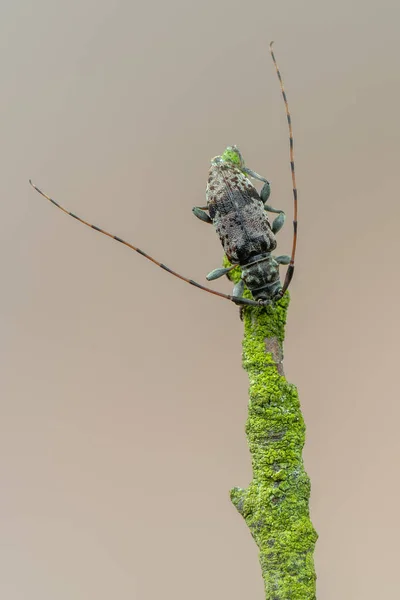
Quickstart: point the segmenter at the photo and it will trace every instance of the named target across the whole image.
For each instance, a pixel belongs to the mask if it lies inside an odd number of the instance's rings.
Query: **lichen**
[[[249,401],[246,433],[252,461],[253,479],[247,489],[233,488],[230,493],[232,502],[244,519],[259,549],[260,562],[265,586],[266,600],[316,600],[316,579],[313,557],[314,547],[318,536],[311,522],[309,512],[310,480],[304,469],[302,454],[305,438],[305,425],[301,412],[297,388],[288,382],[278,369],[277,356],[267,350],[268,342],[274,339],[282,357],[287,310],[289,305],[289,295],[287,291],[283,298],[274,305],[266,307],[245,307],[242,311],[244,326],[243,353],[243,366],[249,377]],[[229,278],[236,283],[240,277],[240,271],[238,267],[229,273]],[[226,258],[223,266],[230,266]]]
[[[239,168],[242,164],[242,158],[240,153],[237,148],[230,146],[228,146],[224,151],[221,157],[224,161],[230,162],[238,166]]]

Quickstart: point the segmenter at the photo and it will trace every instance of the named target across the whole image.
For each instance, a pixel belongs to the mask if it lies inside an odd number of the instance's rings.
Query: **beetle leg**
[[[271,206],[264,203],[264,209],[269,212],[276,213],[282,213],[285,212],[280,209],[276,209]]]
[[[285,220],[286,216],[284,212],[282,211],[274,220],[272,223],[271,228],[273,233],[275,234],[283,227]]]
[[[253,178],[263,182],[267,185],[269,186],[270,184],[270,182],[265,178],[261,176],[252,170],[246,167],[244,167],[243,170],[244,173]]]
[[[286,255],[279,255],[281,256],[274,257],[275,261],[279,264],[288,265],[290,262],[290,256]]]
[[[261,199],[263,202],[265,204],[269,198],[271,191],[269,182],[265,182],[265,183],[262,188],[260,194]]]
[[[239,297],[240,299],[243,295],[244,289],[244,283],[243,279],[240,279],[238,283],[234,286],[232,294],[235,297]]]
[[[278,213],[278,215],[274,220],[272,223],[271,228],[274,234],[278,232],[283,226],[286,218],[284,211],[271,207],[270,205],[264,204],[264,207],[266,211],[274,213]]]
[[[212,224],[212,220],[208,214],[202,209],[208,207],[194,207],[192,210],[193,214],[198,218],[206,223],[211,224]]]
[[[218,268],[209,273],[205,278],[209,281],[217,279],[225,275],[237,266],[238,265],[232,265],[231,267],[225,268]]]

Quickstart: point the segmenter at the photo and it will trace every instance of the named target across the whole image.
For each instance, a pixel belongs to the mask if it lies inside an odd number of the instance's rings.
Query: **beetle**
[[[228,268],[216,269],[207,275],[208,280],[217,279],[239,265],[242,272],[241,280],[235,287],[232,295],[222,293],[207,287],[174,271],[139,248],[117,236],[83,219],[65,208],[42,191],[29,180],[32,187],[62,211],[83,224],[117,241],[135,251],[174,276],[202,290],[231,301],[238,305],[264,306],[281,298],[289,286],[293,275],[297,236],[297,193],[293,154],[293,138],[290,114],[281,76],[270,42],[270,50],[279,80],[284,101],[289,129],[290,155],[294,202],[293,241],[291,256],[283,256],[273,257],[271,253],[277,246],[275,235],[284,224],[285,216],[283,211],[271,207],[267,203],[270,193],[270,182],[247,167],[237,146],[228,146],[223,154],[214,158],[211,162],[206,193],[207,205],[203,207],[193,207],[193,214],[203,221],[214,224],[228,259],[233,264]],[[279,264],[289,264],[283,287],[280,283]],[[260,180],[264,183],[260,196],[248,177]],[[271,225],[265,212],[279,213]],[[251,291],[253,299],[243,297],[245,286]]]
[[[226,274],[238,264],[241,268],[241,278],[234,288],[233,296],[242,298],[245,286],[250,290],[254,299],[264,304],[278,300],[283,294],[279,274],[279,264],[290,264],[290,256],[273,257],[272,252],[277,246],[275,235],[283,226],[285,219],[285,213],[268,205],[267,201],[270,194],[270,182],[246,167],[239,149],[235,146],[228,146],[222,155],[212,159],[206,192],[207,203],[206,207],[196,207],[192,209],[195,216],[206,223],[213,224],[218,234],[227,258],[232,265],[227,268],[217,268],[206,276],[207,280],[214,280]],[[250,180],[249,176],[264,182],[260,196]],[[265,211],[279,213],[271,225]]]

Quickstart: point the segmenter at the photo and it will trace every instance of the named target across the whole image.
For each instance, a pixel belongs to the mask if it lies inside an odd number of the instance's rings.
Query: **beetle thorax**
[[[254,299],[272,300],[277,293],[281,288],[279,273],[279,265],[270,253],[265,254],[253,257],[249,263],[242,266],[242,277],[246,285],[253,295]]]

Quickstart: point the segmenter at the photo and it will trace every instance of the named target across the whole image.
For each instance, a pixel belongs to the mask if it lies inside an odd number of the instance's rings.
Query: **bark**
[[[252,461],[253,479],[246,489],[234,487],[230,493],[232,502],[245,521],[258,547],[266,600],[316,600],[316,579],[313,556],[317,535],[309,516],[310,481],[304,469],[302,454],[305,438],[305,425],[301,411],[297,388],[286,380],[282,365],[284,336],[289,297],[287,293],[274,307],[262,308],[247,307],[241,311],[244,324],[243,355],[243,366],[249,377],[249,400],[246,433]],[[230,273],[230,279],[236,282],[241,272],[237,268]]]

